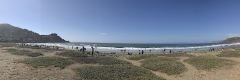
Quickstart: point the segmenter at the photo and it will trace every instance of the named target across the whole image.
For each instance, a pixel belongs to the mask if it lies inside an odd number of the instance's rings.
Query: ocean
[[[218,45],[218,43],[186,43],[172,44],[168,44],[152,43],[86,43],[78,42],[74,42],[72,43],[68,43],[68,45],[81,46],[85,46],[83,45],[88,46],[92,46],[103,47],[107,47],[122,48],[128,48],[126,47],[130,48],[128,47],[137,48],[158,48],[171,47],[173,48],[176,47],[174,48],[179,47],[190,47],[203,46],[214,45]]]

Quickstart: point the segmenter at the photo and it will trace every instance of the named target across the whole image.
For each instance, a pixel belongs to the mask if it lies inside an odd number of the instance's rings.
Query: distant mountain
[[[228,38],[223,41],[223,43],[240,43],[240,37],[230,37],[232,38]]]
[[[66,41],[59,36],[55,33],[53,33],[49,35],[41,35],[37,33],[33,32],[29,30],[16,27],[9,24],[0,24],[0,42],[13,42],[28,43],[47,43],[54,42],[52,43],[59,42],[69,42],[67,41]]]

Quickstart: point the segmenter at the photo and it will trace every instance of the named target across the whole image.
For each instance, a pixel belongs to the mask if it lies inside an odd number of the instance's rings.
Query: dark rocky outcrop
[[[55,33],[53,33],[49,35],[41,35],[37,33],[33,32],[29,30],[16,27],[9,24],[0,24],[0,42],[11,42],[26,43],[45,43],[52,42],[50,43],[62,42],[60,43],[65,42],[69,42],[67,41],[66,41],[59,36]]]

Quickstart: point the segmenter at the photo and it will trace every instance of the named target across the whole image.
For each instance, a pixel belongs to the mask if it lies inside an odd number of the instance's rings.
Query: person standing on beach
[[[86,48],[83,46],[82,48],[82,52],[85,53]]]
[[[139,54],[141,54],[141,50],[139,50]]]
[[[164,49],[163,52],[164,55],[166,50],[166,49]]]
[[[144,50],[142,50],[142,54],[144,54]]]
[[[78,47],[75,48],[78,50]]]
[[[92,57],[94,53],[94,47],[91,47],[92,51]]]

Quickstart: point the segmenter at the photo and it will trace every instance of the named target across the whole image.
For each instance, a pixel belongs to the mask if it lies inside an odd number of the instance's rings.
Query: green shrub
[[[128,57],[129,60],[140,60],[148,58],[157,57],[159,55],[149,54],[145,54],[143,55],[133,55]]]
[[[192,57],[193,55],[185,53],[175,53],[173,54],[160,54],[160,56],[173,57]]]
[[[158,77],[149,71],[143,68],[130,65],[113,65],[109,66],[90,66],[84,67],[77,69],[77,73],[81,80],[165,80],[164,78]]]
[[[240,48],[234,48],[235,51],[240,51]]]
[[[34,52],[26,50],[10,49],[7,49],[7,51],[14,55],[21,55],[25,56],[34,57],[42,56],[43,54],[42,53]]]
[[[185,65],[181,63],[176,61],[177,59],[175,58],[162,57],[158,58],[150,58],[146,59],[143,61],[141,61],[142,65],[140,65],[148,69],[155,71],[159,71],[165,73],[169,75],[173,75],[180,74],[186,70],[186,69]]]
[[[56,57],[39,57],[35,58],[30,58],[20,62],[30,65],[35,68],[39,68],[52,66],[61,68],[62,69],[71,64],[73,64],[73,61],[72,61],[68,59]]]
[[[240,51],[237,50],[235,51],[226,50],[217,55],[219,57],[240,57]]]
[[[122,64],[131,64],[129,62],[125,61],[112,57],[79,57],[75,58],[72,58],[73,60],[79,63],[86,64],[94,64],[107,65]]]
[[[196,57],[192,57],[184,61],[194,66],[199,70],[209,70],[216,69],[222,67],[226,65],[230,65],[234,62],[233,61],[222,59],[216,57],[210,56],[200,56]]]
[[[65,51],[55,54],[57,55],[67,57],[87,57],[91,55],[87,54],[83,54],[83,53],[78,51],[74,51],[68,50],[69,51]]]

